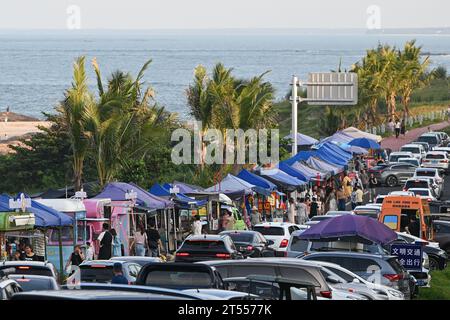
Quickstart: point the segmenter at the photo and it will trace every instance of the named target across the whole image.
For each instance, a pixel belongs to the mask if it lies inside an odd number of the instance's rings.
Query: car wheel
[[[440,269],[439,262],[436,258],[430,256],[429,259],[429,267],[430,271],[437,270],[439,270]]]
[[[386,179],[386,185],[389,187],[394,187],[398,185],[398,179],[394,176],[388,176]]]

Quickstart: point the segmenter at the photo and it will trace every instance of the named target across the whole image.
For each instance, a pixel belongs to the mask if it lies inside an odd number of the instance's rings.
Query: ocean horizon
[[[11,111],[43,119],[42,112],[52,113],[59,101],[63,99],[64,91],[71,83],[73,61],[80,55],[86,56],[90,88],[95,92],[96,84],[90,61],[96,57],[104,77],[119,69],[135,75],[147,60],[152,59],[152,63],[145,74],[144,81],[155,89],[157,102],[168,110],[179,114],[182,120],[189,118],[185,92],[193,77],[193,69],[200,63],[210,69],[219,61],[234,69],[237,77],[251,77],[269,71],[265,78],[275,86],[277,99],[282,99],[288,92],[292,74],[304,80],[309,72],[325,72],[336,70],[341,60],[343,69],[348,69],[365,55],[366,50],[385,43],[401,47],[406,41],[414,39],[422,46],[424,52],[431,55],[431,67],[442,66],[450,69],[450,42],[447,38],[450,34],[392,34],[368,32],[363,29],[341,29],[337,31],[329,29],[223,29],[202,30],[198,29],[184,30],[170,29],[148,30],[88,30],[74,31],[50,30],[0,30],[0,112],[9,107]]]

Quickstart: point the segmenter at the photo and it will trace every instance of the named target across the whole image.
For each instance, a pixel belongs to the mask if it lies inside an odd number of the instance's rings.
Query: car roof
[[[416,167],[416,172],[423,172],[430,171],[439,172],[437,168],[422,168],[418,167],[417,169]]]
[[[335,251],[331,252],[315,252],[311,253],[304,257],[325,256],[330,256],[349,257],[364,258],[381,259],[386,260],[392,258],[397,258],[395,257],[396,256],[365,253],[356,252],[340,251]]]
[[[444,155],[447,155],[447,152],[443,151],[431,151],[427,152],[427,156],[429,154]]]
[[[267,257],[263,258],[253,258],[238,260],[219,260],[203,261],[195,263],[197,264],[203,264],[215,266],[225,265],[244,264],[255,264],[278,265],[294,265],[310,267],[319,267],[316,263],[295,258],[288,258],[286,257],[281,259],[274,257]]]
[[[295,225],[295,224],[287,222],[263,222],[265,223],[260,223],[255,225],[255,227],[265,226],[282,227],[287,227]]]
[[[258,296],[244,292],[236,291],[223,290],[219,289],[207,288],[201,289],[186,289],[181,291],[184,292],[191,294],[204,294],[214,296],[214,297],[229,300],[227,299],[235,298],[248,297],[248,296],[257,298]]]
[[[439,133],[435,132],[427,132],[429,133],[425,133],[420,136],[420,137],[425,136],[437,136],[435,135]]]
[[[418,191],[430,191],[430,189],[426,188],[410,188],[409,191],[417,190]]]
[[[219,235],[224,234],[243,234],[259,234],[259,232],[258,231],[248,230],[226,230],[221,232],[220,231]]]
[[[411,152],[407,151],[398,151],[397,152],[393,152],[389,155],[391,156],[392,155],[399,155],[412,154]]]
[[[53,264],[47,261],[2,261],[4,262],[0,263],[0,268],[4,266],[12,267],[13,266],[28,266],[43,267],[52,268],[53,266]]]
[[[54,277],[49,276],[25,274],[9,274],[8,277],[14,279],[20,278],[23,279],[32,279],[41,280],[56,281]]]
[[[158,262],[163,261],[158,257],[138,256],[121,256],[117,257],[112,257],[109,259],[115,262],[128,262],[143,261],[154,262]]]
[[[118,263],[122,264],[127,263],[127,261],[115,260],[84,260],[80,266],[82,266],[99,265],[112,266],[116,263]]]
[[[406,144],[401,147],[401,148],[406,147],[421,147],[419,145],[415,144],[410,143],[412,144]]]
[[[14,297],[26,297],[32,299],[38,297],[43,297],[51,299],[54,298],[59,298],[73,300],[122,300],[125,298],[140,300],[161,300],[168,297],[167,295],[125,291],[97,290],[45,290],[41,291],[34,291],[17,293],[12,297],[15,299]],[[182,298],[176,297],[169,297],[175,299],[180,299]]]
[[[202,235],[189,235],[186,239],[187,241],[194,240],[207,240],[216,241],[223,240],[226,235],[209,235],[206,234]]]

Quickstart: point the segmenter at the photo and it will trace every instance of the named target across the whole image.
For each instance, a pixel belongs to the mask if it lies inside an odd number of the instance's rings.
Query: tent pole
[[[164,221],[166,237],[165,242],[166,250],[166,254],[170,253],[169,252],[169,233],[167,219],[167,209],[164,209]]]
[[[62,227],[58,227],[58,234],[59,250],[60,274],[60,283],[62,284],[64,280],[64,264],[63,257],[62,238]]]

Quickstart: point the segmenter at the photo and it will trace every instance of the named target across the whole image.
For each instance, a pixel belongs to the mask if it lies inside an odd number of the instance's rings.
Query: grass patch
[[[450,266],[444,270],[440,271],[432,271],[431,274],[432,278],[431,283],[431,288],[419,288],[419,294],[417,299],[422,300],[450,300]]]

